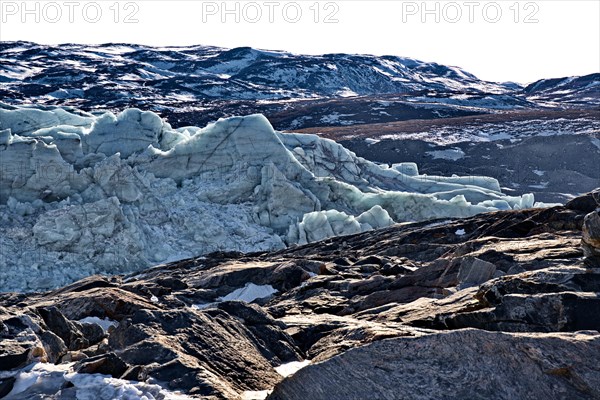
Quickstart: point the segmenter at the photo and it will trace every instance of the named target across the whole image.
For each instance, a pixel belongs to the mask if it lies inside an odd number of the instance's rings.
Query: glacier
[[[502,194],[498,180],[479,176],[422,176],[414,163],[379,165],[359,157],[336,142],[313,135],[277,132],[261,114],[221,119],[203,128],[191,127],[173,128],[156,113],[129,108],[116,115],[110,112],[89,113],[72,108],[0,105],[0,291],[34,291],[54,288],[93,274],[115,274],[132,272],[157,264],[218,251],[265,251],[388,226],[394,223],[469,216],[488,211],[518,209],[545,206],[534,202],[533,195],[509,196]]]

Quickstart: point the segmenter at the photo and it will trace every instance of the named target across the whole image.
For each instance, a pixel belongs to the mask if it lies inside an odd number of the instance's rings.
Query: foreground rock
[[[586,256],[586,263],[593,267],[600,267],[600,193],[596,192],[593,197],[597,204],[598,208],[592,212],[586,215],[583,226],[583,233],[582,246],[584,253]]]
[[[51,293],[0,294],[0,389],[12,399],[33,398],[40,394],[65,396],[95,387],[99,393],[114,393],[115,383],[156,397],[162,391],[179,391],[192,398],[215,399],[265,398],[270,390],[272,399],[327,399],[548,398],[577,399],[600,398],[599,373],[594,363],[600,354],[600,268],[590,268],[589,259],[594,257],[596,201],[588,194],[560,207],[489,213],[465,219],[405,224],[351,236],[346,236],[270,253],[221,253],[157,266],[140,274],[108,277],[92,276]],[[19,371],[41,374],[37,384],[28,387]],[[291,375],[306,359],[313,364]],[[113,383],[97,378],[110,375]]]
[[[437,399],[536,399],[546,398],[572,400],[597,398],[600,391],[600,377],[595,360],[600,356],[600,337],[596,334],[548,334],[540,335],[496,333],[478,330],[460,330],[415,338],[402,338],[379,341],[347,352],[330,360],[304,368],[277,386],[269,400],[301,400],[318,399],[347,400],[378,399],[409,399],[414,400]]]

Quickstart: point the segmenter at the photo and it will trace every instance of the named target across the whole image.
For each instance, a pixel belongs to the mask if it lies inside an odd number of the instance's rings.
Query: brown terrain
[[[534,109],[536,110],[511,111],[446,118],[428,119],[414,119],[381,123],[362,124],[347,126],[323,127],[315,127],[292,130],[301,133],[314,134],[337,141],[341,141],[358,138],[377,138],[381,136],[394,134],[427,132],[435,128],[450,126],[460,126],[477,125],[487,123],[503,123],[513,121],[550,120],[562,118],[567,119],[577,119],[582,118],[600,120],[600,110],[594,109],[574,109],[552,110]]]

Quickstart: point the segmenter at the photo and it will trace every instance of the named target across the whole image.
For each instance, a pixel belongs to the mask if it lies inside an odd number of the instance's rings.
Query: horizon
[[[425,2],[347,1],[327,2],[236,2],[176,1],[168,3],[147,0],[114,3],[76,2],[81,9],[65,9],[64,3],[28,1],[22,2],[2,1],[2,41],[28,41],[43,45],[77,44],[94,45],[113,43],[159,47],[201,46],[227,48],[251,47],[258,50],[283,52],[313,56],[329,54],[348,54],[401,57],[461,68],[482,80],[494,82],[513,82],[525,85],[539,80],[587,75],[600,72],[600,2],[592,1],[481,2],[473,9],[466,7],[467,2],[429,1]],[[272,3],[285,10],[288,14],[273,11],[268,20],[265,5]],[[73,30],[77,31],[77,42],[72,42]],[[293,22],[293,13],[296,9],[297,20]]]
[[[477,75],[459,65],[442,64],[434,60],[425,60],[403,55],[362,53],[342,53],[338,52],[311,54],[302,53],[278,49],[265,49],[248,46],[226,47],[203,44],[177,45],[154,45],[126,42],[85,43],[67,42],[54,44],[26,41],[2,41],[6,43],[32,43],[36,45],[54,47],[67,46],[87,46],[91,47],[114,46],[135,46],[159,49],[170,49],[198,47],[211,48],[216,48],[227,51],[244,48],[248,48],[262,52],[284,53],[296,56],[323,57],[321,56],[336,55],[365,56],[376,57],[393,57],[431,64],[436,64],[454,68],[458,68],[477,77],[480,80],[494,83],[517,84],[523,86],[527,86],[542,80],[557,79],[564,79],[574,77],[588,76],[600,73],[600,70],[580,75],[572,75],[549,77],[545,77],[529,82],[505,81],[491,81],[483,79]]]

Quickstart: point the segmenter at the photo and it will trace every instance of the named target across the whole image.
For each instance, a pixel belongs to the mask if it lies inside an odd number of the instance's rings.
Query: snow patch
[[[538,184],[528,185],[528,187],[536,189],[544,189],[548,188],[550,182],[541,182]]]
[[[98,317],[86,317],[84,318],[79,320],[78,322],[83,323],[96,324],[102,327],[102,328],[106,333],[112,325],[113,328],[114,327],[118,326],[118,322],[116,321],[105,318],[106,319],[102,319]]]
[[[429,151],[425,153],[429,155],[436,159],[444,159],[453,161],[457,161],[465,156],[465,153],[459,148],[454,148],[450,149],[442,150]]]
[[[257,285],[253,283],[248,283],[242,288],[237,289],[225,296],[221,297],[216,300],[221,301],[241,301],[249,303],[255,300],[269,297],[278,292],[277,290],[270,285]]]
[[[265,400],[271,394],[272,390],[264,390],[260,391],[246,391],[242,392],[241,396],[241,400]]]
[[[93,399],[98,400],[129,399],[140,399],[189,400],[193,398],[182,394],[166,390],[159,385],[146,383],[123,380],[100,374],[81,374],[72,371],[73,363],[55,365],[50,363],[34,363],[20,370],[2,373],[3,378],[14,376],[16,380],[12,389],[6,398],[56,398],[75,398],[81,400]],[[73,385],[67,388],[67,382]]]
[[[307,360],[302,361],[296,361],[283,364],[275,368],[276,372],[278,372],[282,377],[287,377],[292,375],[301,369],[309,365],[311,361]]]

